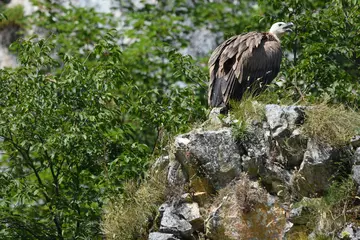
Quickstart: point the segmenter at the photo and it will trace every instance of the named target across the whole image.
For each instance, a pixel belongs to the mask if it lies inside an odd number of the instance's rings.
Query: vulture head
[[[278,39],[287,32],[292,32],[292,30],[291,28],[295,25],[291,22],[287,23],[283,22],[278,22],[274,24],[271,27],[269,32],[275,35]]]

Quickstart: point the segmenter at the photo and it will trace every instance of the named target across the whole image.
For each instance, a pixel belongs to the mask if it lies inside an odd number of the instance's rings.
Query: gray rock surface
[[[265,106],[265,113],[272,135],[272,137],[276,138],[280,137],[289,136],[294,129],[300,124],[304,121],[304,107],[300,106],[283,106],[272,104]]]
[[[355,135],[357,136],[352,137],[351,141],[351,145],[355,148],[359,148],[360,146],[360,135]]]
[[[163,170],[169,166],[170,161],[170,157],[167,155],[165,156],[161,156],[155,160],[154,164],[152,165],[152,169],[159,171]]]
[[[181,240],[178,238],[174,236],[176,235],[166,233],[154,232],[153,232],[149,234],[149,236],[148,240]]]
[[[198,204],[195,202],[190,203],[184,202],[186,203],[170,204],[165,203],[161,205],[159,209],[161,219],[159,232],[164,233],[168,233],[173,234],[181,238],[189,238],[194,231],[198,231],[203,229],[203,221]]]
[[[307,149],[304,155],[304,159],[297,174],[293,176],[296,181],[297,187],[300,195],[306,196],[313,195],[317,193],[321,193],[326,190],[330,183],[331,178],[336,169],[335,170],[334,160],[338,158],[338,151],[332,147],[328,145],[324,144],[320,144],[312,139],[308,141]]]
[[[283,160],[283,164],[285,168],[291,169],[295,167],[299,167],[303,159],[303,157],[306,147],[307,140],[305,136],[301,134],[300,125],[304,122],[305,116],[305,107],[301,106],[283,106],[271,104],[265,106],[265,113],[268,125],[270,130],[271,136],[276,142],[276,146]]]
[[[181,216],[191,224],[194,230],[199,230],[203,228],[203,224],[204,222],[201,215],[200,216],[200,211],[198,203],[194,202],[192,203],[185,203],[180,205],[177,209],[177,215]]]
[[[245,138],[241,143],[245,153],[242,157],[242,163],[243,171],[248,173],[251,177],[261,177],[261,181],[266,185],[268,191],[275,194],[279,191],[286,185],[289,183],[291,176],[290,172],[285,167],[284,159],[279,150],[274,144],[277,144],[272,141],[268,123],[254,123],[248,127]]]
[[[194,230],[189,222],[181,216],[178,215],[175,208],[171,205],[167,205],[167,206],[163,205],[164,210],[160,225],[160,232],[165,233],[169,233],[177,235],[185,238],[189,238],[193,232]]]
[[[208,131],[196,130],[189,133],[177,136],[175,140],[175,152],[176,160],[180,162],[189,181],[194,175],[202,176],[207,179],[213,188],[218,189],[222,188],[241,173],[241,158],[242,152],[231,133],[231,128],[223,128],[216,131]]]
[[[355,151],[353,156],[352,159],[352,164],[355,165],[360,165],[360,147],[358,147]]]
[[[169,183],[170,184],[176,186],[182,185],[186,183],[187,179],[183,170],[180,162],[172,160],[172,161],[169,162],[167,179]]]
[[[341,232],[340,232],[338,237],[341,239],[352,240],[359,240],[360,238],[360,227],[353,223],[348,223]]]
[[[355,181],[358,186],[360,186],[360,165],[354,165],[352,168],[352,177],[354,181]]]

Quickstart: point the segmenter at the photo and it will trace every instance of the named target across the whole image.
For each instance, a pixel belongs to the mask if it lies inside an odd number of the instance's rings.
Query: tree
[[[263,17],[265,21],[273,21],[276,19],[283,19],[294,22],[295,26],[295,31],[292,38],[283,42],[284,48],[290,50],[289,54],[292,58],[285,59],[282,73],[286,78],[286,87],[297,86],[297,97],[301,94],[306,96],[309,101],[313,101],[319,98],[328,98],[334,102],[340,102],[357,106],[359,103],[359,72],[360,68],[359,61],[359,39],[354,37],[359,30],[359,18],[360,8],[356,1],[343,0],[323,1],[299,1],[290,0],[286,1],[261,1],[261,5],[268,8],[267,14]]]
[[[1,70],[0,79],[2,88],[1,99],[0,135],[3,140],[0,147],[6,154],[2,157],[1,186],[1,233],[3,237],[20,238],[53,239],[100,237],[98,226],[102,204],[107,192],[117,186],[121,180],[140,174],[146,164],[144,156],[147,152],[146,146],[133,142],[134,134],[131,126],[122,121],[123,109],[116,107],[121,104],[129,105],[125,97],[114,94],[117,86],[127,81],[120,58],[119,48],[111,42],[109,35],[95,49],[92,54],[99,56],[96,66],[87,67],[85,63],[67,55],[58,56],[59,60],[54,60],[50,55],[54,47],[49,39],[36,42],[24,41],[17,45],[18,55],[22,65],[16,70]],[[51,71],[59,67],[59,62],[63,63],[61,75],[52,75]],[[121,153],[113,157],[115,151]]]
[[[114,195],[122,192],[122,184],[129,179],[141,176],[154,156],[152,152],[163,147],[157,143],[166,130],[171,134],[189,128],[188,123],[204,116],[204,111],[195,94],[187,88],[173,87],[170,93],[160,94],[149,86],[145,89],[130,73],[125,58],[116,42],[116,33],[103,31],[88,36],[92,42],[74,41],[66,33],[69,25],[64,32],[58,29],[56,34],[50,32],[45,39],[36,37],[29,40],[23,40],[11,45],[20,62],[19,68],[0,70],[0,82],[3,90],[0,95],[0,136],[2,140],[0,147],[5,153],[1,158],[0,187],[0,238],[11,239],[54,239],[81,238],[101,239],[100,224],[102,205]],[[186,58],[173,51],[167,51],[173,68],[184,69],[190,77],[197,73]],[[158,126],[158,136],[141,136],[141,131],[150,129],[154,126]],[[55,10],[54,13],[71,18],[79,17],[83,10],[73,10],[67,15]],[[90,48],[88,52],[79,51],[86,43]]]

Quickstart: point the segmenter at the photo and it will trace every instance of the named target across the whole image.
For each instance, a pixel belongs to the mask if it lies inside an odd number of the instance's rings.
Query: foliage
[[[194,113],[180,114],[197,106],[196,100],[186,99],[193,96],[187,88],[175,89],[179,95],[173,96],[162,95],[162,102],[154,101],[150,96],[151,91],[143,92],[134,84],[124,66],[120,49],[114,44],[112,34],[107,34],[95,47],[88,59],[97,57],[96,65],[87,66],[87,61],[61,53],[53,57],[55,47],[52,43],[55,37],[38,41],[23,41],[13,46],[22,65],[17,69],[2,70],[0,78],[3,89],[2,93],[0,135],[4,140],[1,147],[6,153],[1,161],[4,169],[1,175],[3,183],[1,191],[3,215],[1,219],[1,235],[7,238],[33,238],[40,239],[57,238],[62,239],[71,237],[96,239],[100,237],[99,223],[102,206],[109,195],[122,191],[122,183],[126,180],[140,176],[146,168],[151,155],[151,147],[140,142],[139,129],[157,124],[170,132],[183,130],[186,123],[193,120]],[[126,85],[130,91],[121,92]],[[38,218],[39,222],[31,221]]]
[[[190,57],[180,55],[168,45],[156,53],[165,55],[169,60],[164,66],[168,72],[166,77],[170,80],[168,85],[159,87],[157,82],[149,81],[153,73],[144,71],[143,64],[138,70],[130,64],[134,58],[123,51],[115,44],[119,37],[118,33],[114,31],[108,32],[114,22],[110,15],[98,13],[94,9],[67,8],[49,1],[34,1],[39,7],[37,12],[27,20],[44,30],[45,40],[39,37],[14,44],[12,48],[20,61],[20,68],[3,70],[0,76],[2,90],[0,136],[4,139],[0,147],[6,152],[1,161],[1,205],[0,236],[7,239],[43,239],[86,238],[97,239],[101,237],[100,223],[101,209],[108,198],[123,192],[123,183],[135,177],[141,177],[154,153],[162,153],[167,140],[172,135],[190,128],[192,122],[201,121],[205,115],[205,109],[195,83],[184,86],[175,83],[182,81],[188,82],[201,78],[202,71],[194,65]],[[142,77],[133,73],[143,71]]]
[[[329,144],[332,146],[339,146],[344,145],[350,142],[351,138],[357,134],[360,130],[360,117],[359,113],[351,109],[346,109],[343,105],[339,105],[322,103],[321,104],[310,106],[306,112],[305,116],[306,116],[304,124],[302,128],[305,133],[310,137],[316,139],[317,141]]]
[[[110,54],[99,59],[97,67],[89,68],[82,62],[67,55],[58,56],[64,64],[61,75],[51,75],[50,72],[59,66],[59,62],[49,56],[54,46],[50,39],[36,42],[26,41],[17,43],[18,57],[22,65],[18,69],[1,71],[0,77],[2,86],[1,99],[0,135],[3,140],[1,147],[6,153],[2,159],[3,166],[2,175],[2,212],[8,213],[1,217],[2,229],[8,228],[12,230],[3,232],[6,237],[32,237],[41,239],[56,238],[62,239],[72,237],[97,237],[99,232],[98,223],[105,192],[113,189],[123,179],[139,175],[146,164],[144,157],[148,151],[147,147],[133,141],[133,131],[131,126],[123,122],[121,109],[116,106],[120,104],[128,104],[125,98],[114,94],[117,85],[123,84],[126,80],[120,58],[120,51],[111,41],[108,35],[95,49],[93,54],[99,54],[106,49]],[[39,219],[39,223],[32,221],[32,218]],[[39,227],[42,231],[33,231]],[[49,73],[45,74],[46,69]]]
[[[86,59],[87,64],[90,64],[97,59],[97,56],[91,53],[96,43],[98,43],[110,30],[116,26],[115,21],[110,14],[99,13],[94,9],[90,9],[71,6],[70,7],[66,7],[56,1],[34,0],[33,3],[37,6],[37,10],[32,15],[28,17],[28,21],[42,30],[41,32],[46,36],[52,35],[56,35],[56,38],[51,38],[51,41],[55,44],[57,53],[67,54]],[[112,31],[112,35],[117,36],[115,31]]]
[[[153,172],[144,180],[139,183],[133,182],[127,182],[124,187],[125,191],[125,194],[112,200],[106,207],[103,222],[102,224],[103,230],[108,239],[121,239],[125,240],[140,239],[147,239],[149,225],[151,226],[156,225],[157,216],[156,215],[158,207],[165,199],[165,195],[166,185],[165,181],[166,177],[163,173],[155,173]]]
[[[359,48],[359,40],[354,38],[359,30],[359,18],[360,8],[356,1],[344,0],[320,1],[302,1],[288,0],[284,1],[260,1],[260,5],[268,6],[268,11],[264,16],[264,20],[272,22],[278,19],[295,22],[295,31],[291,38],[284,39],[282,45],[287,49],[292,49],[287,53],[290,57],[284,61],[282,74],[285,76],[287,86],[294,85],[298,90],[298,94],[306,96],[309,101],[315,100],[319,97],[330,97],[333,102],[344,102],[357,105],[359,102],[359,73],[360,69]]]

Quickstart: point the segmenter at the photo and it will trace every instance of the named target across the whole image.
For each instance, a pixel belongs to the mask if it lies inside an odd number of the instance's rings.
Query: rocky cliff
[[[150,233],[149,240],[190,239],[359,239],[360,229],[357,224],[357,187],[360,183],[360,152],[359,143],[356,137],[341,142],[333,141],[331,137],[326,140],[311,133],[306,125],[309,111],[316,115],[323,114],[312,107],[294,106],[267,105],[261,107],[262,118],[247,120],[245,128],[242,122],[232,116],[222,116],[213,110],[208,121],[198,128],[188,133],[176,136],[173,146],[173,154],[159,158],[153,167],[158,171],[162,169],[166,171],[168,184],[176,194],[159,207],[159,225],[156,231]],[[333,124],[329,129],[341,129],[342,120],[340,111],[338,119],[325,124]],[[318,128],[325,120],[321,119],[319,124]]]

